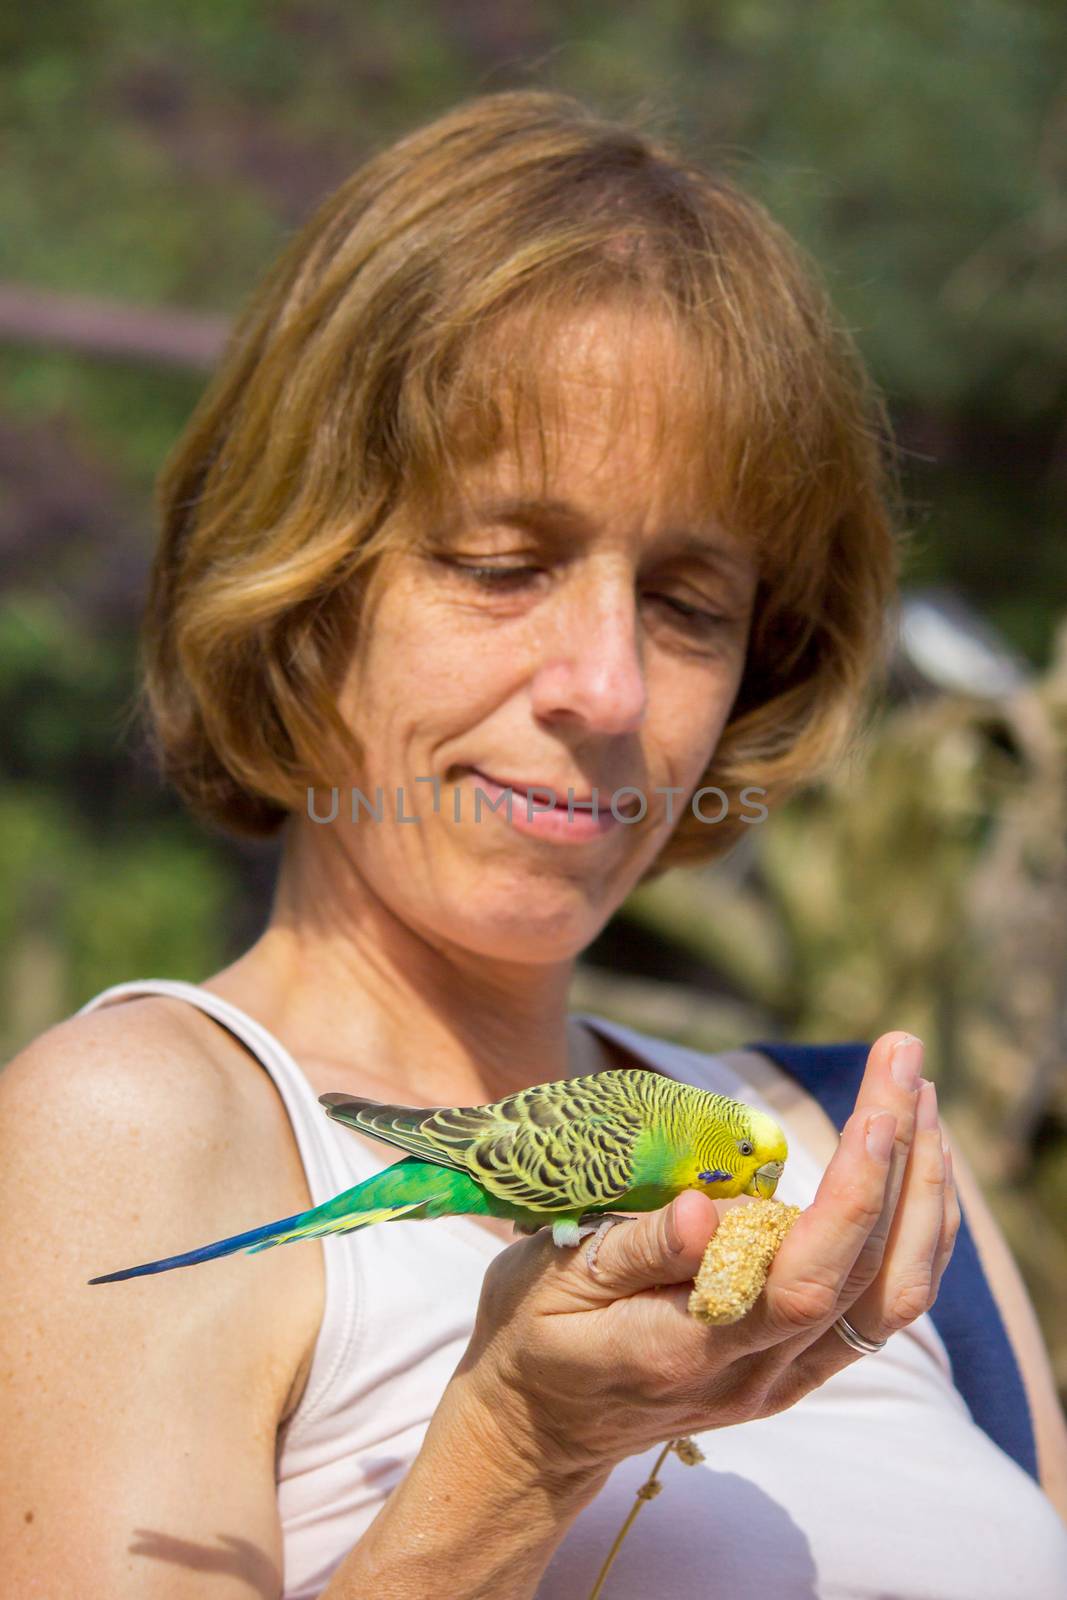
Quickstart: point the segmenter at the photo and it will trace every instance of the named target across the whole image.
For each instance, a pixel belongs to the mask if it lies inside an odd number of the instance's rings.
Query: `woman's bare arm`
[[[450,1600],[531,1600],[550,1559],[579,1513],[601,1489],[611,1472],[550,1477],[540,1461],[526,1458],[490,1411],[474,1398],[458,1368],[432,1419],[419,1454],[370,1527],[335,1572],[319,1600],[421,1600],[428,1594],[448,1595]]]
[[[47,1600],[273,1600],[282,1593],[282,1544],[274,1478],[275,1421],[291,1374],[277,1368],[265,1330],[289,1269],[270,1252],[110,1285],[88,1285],[91,1276],[198,1244],[262,1220],[263,1196],[256,1190],[263,1164],[249,1160],[252,1136],[225,1076],[166,1018],[131,1003],[62,1022],[24,1050],[0,1073],[0,1567],[6,1592]]]
[[[89,1285],[88,1277],[204,1243],[264,1220],[280,1202],[255,1104],[166,1005],[134,1000],[59,1023],[0,1070],[0,1371],[0,1569],[11,1592],[41,1600],[194,1600],[277,1600],[282,1593],[282,1541],[275,1476],[276,1430],[292,1383],[295,1345],[282,1321],[300,1259],[296,1251],[229,1258],[117,1284]],[[457,1376],[453,1378],[410,1472],[324,1591],[330,1600],[372,1593],[385,1599],[446,1592],[455,1600],[527,1600],[565,1531],[603,1480],[548,1479],[538,1462],[524,1460]]]

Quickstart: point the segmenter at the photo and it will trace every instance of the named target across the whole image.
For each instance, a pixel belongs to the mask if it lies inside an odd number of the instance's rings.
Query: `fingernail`
[[[893,1146],[897,1118],[892,1114],[883,1112],[870,1117],[867,1125],[866,1144],[868,1152],[880,1161],[887,1161]]]
[[[671,1203],[666,1215],[666,1236],[668,1249],[671,1254],[680,1254],[682,1247],[682,1243],[675,1219],[675,1212],[676,1200]]]
[[[937,1095],[935,1084],[931,1081],[920,1079],[921,1086],[916,1113],[916,1129],[925,1131],[936,1128],[938,1124]]]
[[[892,1075],[897,1084],[909,1091],[914,1091],[917,1086],[923,1058],[923,1042],[914,1036],[907,1035],[895,1044],[891,1052],[891,1069]]]

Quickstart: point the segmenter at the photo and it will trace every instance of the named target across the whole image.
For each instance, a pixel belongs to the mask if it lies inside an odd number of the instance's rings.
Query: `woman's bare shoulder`
[[[76,1104],[101,1112],[129,1106],[128,1096],[146,1105],[177,1093],[197,1100],[206,1115],[223,1110],[233,1080],[184,1014],[191,1008],[168,996],[148,995],[135,997],[61,1019],[24,1046],[6,1065],[0,1079],[9,1097],[25,1092],[59,1094],[70,1091],[72,1113]]]
[[[240,1114],[242,1092],[169,1003],[151,997],[64,1019],[30,1042],[0,1073],[0,1278],[15,1291],[0,1298],[0,1348],[10,1381],[0,1388],[0,1500],[18,1510],[1,1521],[0,1540],[18,1592],[29,1592],[44,1571],[66,1592],[127,1592],[131,1523],[179,1531],[187,1549],[208,1549],[221,1526],[241,1531],[234,1571],[252,1584],[281,1567],[282,1542],[275,1483],[276,1428],[299,1355],[289,1296],[292,1275],[307,1269],[278,1251],[215,1261],[129,1282],[92,1285],[90,1278],[207,1243],[277,1214],[252,1122]]]
[[[173,996],[149,994],[129,997],[60,1020],[31,1041],[0,1072],[0,1083],[14,1100],[25,1094],[38,1101],[44,1094],[58,1102],[69,1095],[69,1112],[80,1120],[90,1117],[126,1130],[139,1119],[168,1118],[176,1141],[194,1144],[224,1129],[231,1154],[264,1155],[264,1143],[281,1147],[272,1151],[294,1175],[302,1169],[288,1117],[269,1073],[240,1041],[197,1007]]]
[[[274,1196],[264,1157],[278,1152],[264,1147],[273,1135],[265,1096],[256,1093],[255,1082],[181,1014],[181,1002],[149,995],[63,1019],[32,1040],[0,1071],[0,1137],[42,1196],[53,1189],[58,1197],[75,1184],[87,1215],[109,1215],[117,1254],[155,1242],[160,1256],[207,1241],[184,1236],[214,1225],[221,1236],[268,1217],[259,1214]],[[134,1256],[130,1262],[99,1263],[95,1272],[147,1258]]]
[[[85,1278],[198,1246],[308,1207],[311,1201],[291,1125],[270,1076],[234,1038],[185,1001],[148,994],[62,1019],[29,1043],[0,1072],[0,1144],[14,1154],[41,1201],[63,1208],[75,1193],[85,1232]],[[288,1413],[293,1386],[305,1369],[321,1318],[324,1273],[320,1247],[313,1241],[290,1249],[229,1258],[224,1269],[211,1262],[149,1280],[155,1284],[199,1274],[198,1297],[218,1297],[232,1328],[244,1328],[249,1358],[266,1393],[264,1416],[274,1405],[278,1422]]]

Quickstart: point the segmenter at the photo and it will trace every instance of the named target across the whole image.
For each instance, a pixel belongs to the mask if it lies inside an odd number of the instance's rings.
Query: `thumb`
[[[602,1237],[591,1276],[614,1298],[660,1284],[683,1283],[695,1277],[706,1248],[726,1210],[745,1199],[715,1201],[698,1190],[687,1190],[656,1212],[638,1214],[626,1226],[613,1226]]]

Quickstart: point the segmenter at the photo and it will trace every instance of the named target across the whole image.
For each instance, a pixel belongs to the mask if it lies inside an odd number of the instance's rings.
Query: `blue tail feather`
[[[333,1233],[347,1233],[383,1220],[395,1220],[414,1212],[433,1214],[426,1209],[431,1203],[448,1201],[448,1190],[441,1187],[443,1175],[440,1168],[408,1157],[315,1207],[174,1256],[90,1278],[88,1284],[109,1283],[197,1264],[244,1249],[253,1254],[301,1238],[321,1237]]]
[[[269,1237],[308,1216],[308,1212],[301,1212],[193,1250],[177,1255],[92,1278],[87,1283],[94,1284],[113,1282],[199,1263],[234,1252]]]

